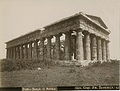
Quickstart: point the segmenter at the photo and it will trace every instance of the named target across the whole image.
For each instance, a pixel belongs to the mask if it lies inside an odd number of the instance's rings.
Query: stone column
[[[71,60],[71,32],[66,32],[65,35],[65,60]]]
[[[20,59],[20,46],[18,46],[18,59]]]
[[[59,34],[54,36],[56,37],[56,40],[55,45],[55,49],[56,59],[59,60],[60,58],[60,36],[62,35]]]
[[[32,59],[32,42],[30,42],[29,45],[29,59]]]
[[[103,40],[103,52],[102,50],[103,55],[101,56],[103,56],[103,60],[106,61],[106,42],[107,41]]]
[[[80,61],[83,60],[84,53],[83,52],[83,44],[82,31],[81,29],[80,29],[76,31],[77,36],[76,37],[76,59]]]
[[[51,38],[53,37],[49,36],[51,37],[47,37],[47,59],[51,61]]]
[[[37,59],[38,57],[38,40],[35,40],[34,43],[34,53],[33,51],[34,55],[34,58],[32,59]]]
[[[97,45],[96,36],[94,34],[91,39],[92,39],[91,42],[91,52],[92,54],[91,53],[92,60],[97,60]]]
[[[20,59],[23,59],[24,58],[23,51],[23,45],[20,45]]]
[[[87,33],[85,35],[85,52],[86,60],[91,60],[91,56],[90,43],[90,35],[91,34]]]
[[[44,60],[44,40],[46,39],[42,38],[41,41],[40,50],[41,60]]]
[[[106,57],[107,61],[110,61],[110,57],[109,46],[109,41],[106,41]]]
[[[25,53],[24,58],[27,59],[28,57],[28,44],[25,44]]]
[[[8,53],[8,48],[6,48],[6,57],[8,60],[9,57],[8,55],[9,51]]]
[[[16,59],[16,47],[14,47],[14,59]]]
[[[11,56],[11,48],[9,48],[9,58],[13,58]]]
[[[97,57],[100,62],[102,59],[102,47],[101,42],[101,38],[98,37],[97,40],[97,46],[98,46],[97,48],[98,52],[97,50],[98,54]]]

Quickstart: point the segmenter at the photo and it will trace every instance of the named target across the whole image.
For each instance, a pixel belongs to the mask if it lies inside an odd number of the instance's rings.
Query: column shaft
[[[44,60],[44,38],[42,38],[41,41],[40,50],[41,60]]]
[[[97,47],[98,53],[98,60],[101,61],[102,59],[102,52],[101,43],[101,39],[99,37],[98,40],[97,46],[99,47]]]
[[[32,59],[32,42],[30,42],[29,45],[29,59]]]
[[[71,33],[70,32],[66,32],[65,35],[65,60],[71,60]]]
[[[93,60],[97,60],[97,44],[96,37],[95,34],[92,38],[92,39],[91,43],[92,41],[91,45],[92,49],[91,47],[92,51],[91,49],[92,53],[91,51],[92,55],[91,53],[92,59]]]
[[[91,60],[91,56],[90,43],[90,36],[87,32],[85,35],[85,52],[86,50],[85,54],[86,52],[85,57],[86,55],[86,60]]]
[[[78,30],[77,32],[76,30],[77,35],[76,40],[76,56],[77,60],[81,61],[82,59],[83,61],[83,43],[82,34],[82,30]]]
[[[56,53],[55,51],[56,55],[56,59],[59,60],[60,58],[60,35],[56,35],[56,41],[55,45]]]
[[[47,56],[48,60],[52,61],[51,60],[51,38],[53,37],[48,37],[47,40]]]
[[[106,45],[106,58],[109,62],[110,59],[110,55],[109,48],[109,42],[107,40]]]
[[[33,59],[37,59],[38,57],[38,40],[34,41],[34,50],[33,48],[34,52],[33,51],[34,55]]]
[[[26,47],[28,47],[26,43],[25,46],[25,53],[24,58],[27,59],[28,57],[28,48]]]
[[[106,60],[106,42],[107,41],[103,40],[103,52],[102,50],[103,55],[101,56],[103,56],[103,60]]]

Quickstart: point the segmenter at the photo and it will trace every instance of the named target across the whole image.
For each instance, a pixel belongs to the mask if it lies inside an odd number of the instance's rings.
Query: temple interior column
[[[55,51],[56,59],[59,60],[60,58],[60,34],[59,34],[55,36],[56,38],[55,47],[55,49],[56,53]]]
[[[80,29],[76,31],[77,36],[76,37],[76,59],[79,61],[83,60],[83,54],[84,56],[83,49],[83,44],[82,31],[81,29]]]
[[[91,42],[91,59],[93,60],[97,60],[97,45],[96,36],[94,35],[92,35]]]
[[[71,60],[71,32],[66,32],[65,35],[65,60]]]
[[[97,57],[100,62],[102,59],[102,51],[101,38],[99,36],[97,39],[97,51],[98,49],[97,54],[98,54]]]
[[[85,54],[86,60],[91,60],[91,56],[90,43],[90,34],[89,33],[85,33],[84,37],[85,35]]]

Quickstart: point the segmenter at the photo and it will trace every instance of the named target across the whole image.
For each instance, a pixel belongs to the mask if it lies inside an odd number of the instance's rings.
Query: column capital
[[[52,36],[49,36],[45,38],[49,39],[52,39],[54,37]]]
[[[83,29],[81,28],[79,28],[75,31],[78,32],[83,32]]]
[[[58,37],[62,36],[62,33],[60,33],[53,36]]]

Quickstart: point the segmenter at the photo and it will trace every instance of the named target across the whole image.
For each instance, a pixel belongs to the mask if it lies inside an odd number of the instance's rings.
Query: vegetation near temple
[[[60,86],[65,85],[63,86],[84,85],[107,85],[119,84],[119,61],[117,60],[111,60],[111,62],[102,62],[104,63],[97,62],[93,64],[89,64],[88,66],[83,67],[79,65],[79,66],[72,65],[68,65],[52,64],[38,64],[37,61],[35,65],[35,63],[27,66],[23,65],[26,67],[20,68],[19,67],[15,69],[15,67],[11,65],[7,66],[7,64],[5,69],[1,71],[2,86],[21,86],[28,87],[32,86],[37,87],[44,86],[48,87],[49,86]],[[6,60],[3,60],[0,62],[4,61]],[[32,67],[29,67],[30,66]]]

